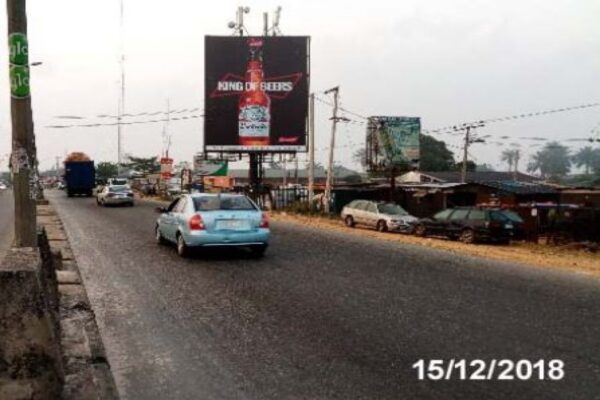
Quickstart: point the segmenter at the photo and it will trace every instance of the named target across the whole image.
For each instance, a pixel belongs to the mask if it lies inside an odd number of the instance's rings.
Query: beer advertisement
[[[228,37],[206,36],[205,41],[205,98],[204,141],[205,151],[234,152],[256,151],[261,152],[306,152],[306,137],[309,84],[309,37]]]
[[[392,167],[404,169],[418,168],[420,155],[420,135],[421,129],[420,118],[416,117],[375,116],[368,119],[367,131],[368,157],[371,161],[370,164],[372,169],[384,169]]]

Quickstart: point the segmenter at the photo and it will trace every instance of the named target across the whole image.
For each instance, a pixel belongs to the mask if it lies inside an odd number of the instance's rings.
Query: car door
[[[352,210],[353,220],[354,218],[355,223],[360,224],[364,224],[364,216],[366,204],[366,202],[361,200],[357,200],[359,201],[354,202]]]
[[[444,232],[449,217],[452,213],[454,209],[446,209],[435,214],[431,219],[431,220],[426,222],[426,227],[429,232],[433,234],[439,234]]]
[[[469,213],[469,208],[459,208],[455,209],[448,219],[448,223],[446,225],[444,233],[450,236],[456,236],[460,234],[467,224],[466,222],[468,213]]]
[[[178,230],[184,232],[182,231],[187,231],[187,227],[186,223],[187,221],[186,217],[187,197],[185,196],[180,198],[179,202],[178,202],[173,211],[173,216],[175,221],[174,226],[174,230],[173,234],[174,238]]]
[[[376,204],[373,202],[366,202],[366,206],[365,208],[364,215],[365,225],[367,225],[371,227],[375,227],[377,224],[379,216]]]
[[[175,235],[177,226],[174,211],[178,204],[180,200],[179,198],[171,203],[167,208],[166,212],[161,215],[159,225],[161,232],[166,239],[173,241],[175,241]]]

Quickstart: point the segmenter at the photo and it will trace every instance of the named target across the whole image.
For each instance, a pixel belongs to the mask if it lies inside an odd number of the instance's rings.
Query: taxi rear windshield
[[[230,210],[256,210],[256,208],[248,198],[244,196],[203,196],[199,197],[194,197],[193,200],[194,206],[196,211]]]

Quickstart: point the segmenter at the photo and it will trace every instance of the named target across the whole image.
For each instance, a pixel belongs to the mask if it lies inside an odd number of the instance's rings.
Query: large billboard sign
[[[419,167],[420,150],[420,135],[421,129],[420,118],[416,117],[405,117],[377,116],[368,118],[367,131],[367,162],[372,170],[380,170],[393,168],[404,169],[411,169]]]
[[[309,65],[309,37],[226,37],[206,36],[205,41],[205,109],[204,144],[206,152],[245,152],[249,151],[270,152],[299,152],[306,151],[306,134],[309,85],[308,77]]]

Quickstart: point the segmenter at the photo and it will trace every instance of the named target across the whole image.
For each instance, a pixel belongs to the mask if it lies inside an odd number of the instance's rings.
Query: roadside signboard
[[[409,169],[418,168],[420,155],[420,135],[421,129],[420,118],[414,117],[373,116],[368,119],[367,130],[367,163],[372,170],[378,170],[394,168],[405,169]]]
[[[163,180],[167,180],[171,178],[172,174],[173,164],[173,160],[172,158],[162,157],[160,160],[160,167],[161,167],[160,171],[161,177]]]
[[[270,152],[306,152],[306,135],[309,83],[308,79],[309,49],[309,37],[228,37],[206,36],[205,41],[205,103],[204,134],[205,152],[245,152],[249,151]]]
[[[228,161],[226,160],[205,159],[203,155],[199,154],[194,157],[193,172],[195,178],[202,176],[227,176],[228,172]]]

